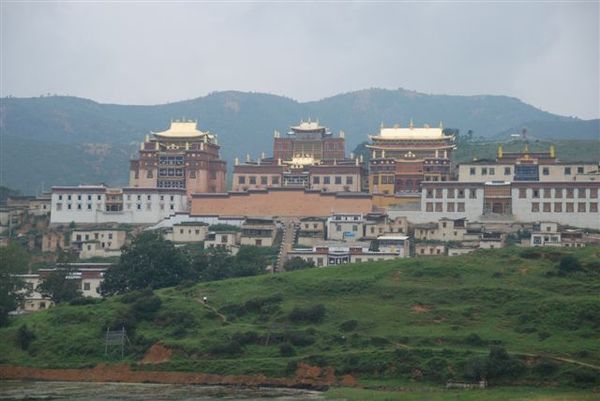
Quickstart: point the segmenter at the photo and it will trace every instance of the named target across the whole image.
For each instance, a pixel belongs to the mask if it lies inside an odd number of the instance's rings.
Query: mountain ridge
[[[406,127],[411,120],[417,126],[425,124],[437,126],[441,120],[445,127],[456,128],[462,132],[473,131],[475,136],[499,140],[510,137],[510,133],[520,132],[525,124],[534,128],[527,130],[532,138],[552,139],[552,135],[562,138],[597,139],[600,135],[599,120],[585,120],[557,115],[538,109],[516,98],[498,95],[432,95],[404,89],[388,89],[372,88],[338,94],[314,101],[300,102],[288,97],[266,93],[235,91],[213,92],[204,96],[156,105],[126,105],[102,103],[89,99],[70,96],[53,96],[25,98],[8,97],[0,99],[0,128],[3,139],[1,166],[3,170],[1,184],[24,191],[32,191],[42,183],[68,182],[74,184],[82,178],[82,174],[73,174],[65,169],[58,175],[48,173],[57,169],[50,165],[52,157],[36,158],[35,154],[45,154],[48,142],[64,147],[66,151],[56,150],[62,156],[55,159],[66,165],[81,163],[81,155],[72,154],[81,146],[100,145],[119,150],[118,154],[105,156],[101,161],[95,154],[86,155],[85,163],[95,163],[99,173],[88,176],[90,180],[123,184],[127,178],[127,155],[133,155],[146,134],[168,128],[169,122],[181,117],[198,120],[199,129],[212,131],[218,135],[224,159],[229,162],[248,153],[255,158],[262,153],[271,154],[273,131],[287,132],[288,127],[303,119],[316,119],[336,132],[341,130],[345,132],[348,152],[378,129],[381,123],[389,126],[399,123]],[[102,173],[103,165],[120,166],[125,170],[120,173],[113,171]],[[38,172],[39,177],[27,177],[20,171],[31,170]],[[27,141],[29,147],[25,150],[14,144],[20,140]],[[8,155],[16,148],[21,149],[17,155]]]

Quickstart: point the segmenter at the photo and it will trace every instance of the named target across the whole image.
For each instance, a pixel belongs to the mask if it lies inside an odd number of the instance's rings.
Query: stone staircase
[[[296,239],[297,232],[299,227],[299,223],[292,219],[282,220],[283,228],[283,234],[279,253],[275,267],[274,272],[280,272],[284,271],[284,266],[287,259],[287,253],[292,249]]]

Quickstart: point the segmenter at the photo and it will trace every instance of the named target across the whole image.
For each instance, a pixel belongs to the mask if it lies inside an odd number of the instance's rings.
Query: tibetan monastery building
[[[325,127],[316,122],[307,121],[292,127],[284,138],[277,130],[274,135],[273,157],[267,158],[263,155],[260,159],[252,160],[247,155],[245,163],[240,163],[237,158],[234,166],[232,190],[236,192],[257,189],[284,188],[293,188],[331,192],[360,192],[363,187],[363,181],[366,176],[362,161],[353,157],[347,158],[345,154],[345,140],[343,131],[336,137]]]
[[[194,193],[213,193],[226,191],[226,162],[220,159],[216,135],[198,130],[196,121],[182,121],[174,120],[167,131],[153,132],[141,144],[138,159],[130,161],[130,187],[173,189],[184,189],[189,197]]]
[[[382,125],[379,134],[369,136],[371,143],[367,145],[371,153],[369,181],[369,192],[374,193],[391,194],[407,192],[419,192],[422,181],[446,181],[451,179],[452,167],[452,152],[455,148],[453,135],[445,135],[440,123],[440,128],[431,128],[427,125],[423,128],[415,128],[412,123],[406,129],[398,126],[387,128]]]

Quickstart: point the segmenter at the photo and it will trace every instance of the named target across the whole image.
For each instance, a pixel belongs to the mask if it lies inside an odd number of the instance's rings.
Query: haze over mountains
[[[458,128],[464,133],[471,129],[476,137],[483,137],[502,141],[525,128],[532,139],[581,139],[596,140],[600,138],[600,120],[584,120],[552,114],[538,109],[515,98],[503,96],[469,96],[431,95],[405,90],[368,89],[303,103],[284,97],[266,94],[229,91],[213,93],[199,98],[160,105],[147,106],[102,104],[86,99],[62,96],[31,98],[3,98],[0,110],[1,148],[1,184],[30,194],[53,185],[71,185],[103,182],[114,185],[127,184],[128,159],[136,153],[140,141],[151,131],[165,130],[172,119],[183,118],[198,120],[199,129],[217,133],[224,159],[230,162],[237,156],[244,158],[247,152],[257,158],[261,152],[271,153],[273,131],[287,132],[287,128],[301,119],[317,119],[336,133],[342,129],[346,134],[348,151],[377,131],[381,123],[390,126],[398,123],[405,127],[412,120],[417,127],[426,124],[437,126],[441,120],[446,128]]]

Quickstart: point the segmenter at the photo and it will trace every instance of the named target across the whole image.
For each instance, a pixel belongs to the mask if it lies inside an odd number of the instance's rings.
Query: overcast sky
[[[500,94],[514,96],[550,112],[587,118],[600,118],[599,5],[596,1],[575,3],[508,2],[416,3],[232,3],[163,2],[94,3],[68,2],[38,3],[8,2],[2,0],[1,40],[2,96],[35,96],[46,93],[75,95],[100,101],[127,104],[154,104],[203,96],[213,91],[226,90],[258,91],[288,96],[301,101],[315,100],[342,92],[372,87],[403,88],[434,94]]]

